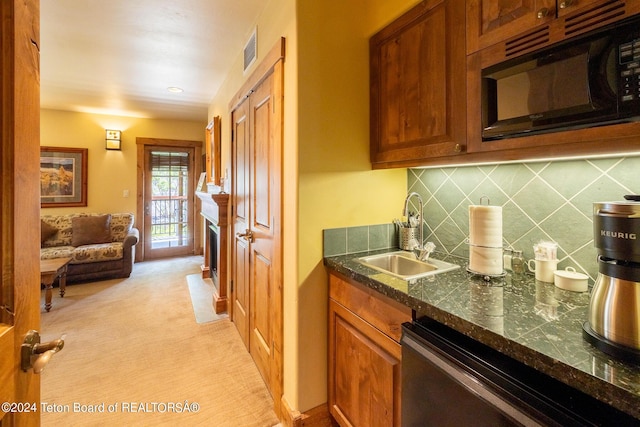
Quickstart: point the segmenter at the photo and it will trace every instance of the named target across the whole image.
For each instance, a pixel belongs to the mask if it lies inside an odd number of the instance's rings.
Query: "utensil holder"
[[[410,245],[410,241],[413,239],[419,243],[419,230],[416,226],[415,228],[409,227],[399,227],[399,248],[403,250],[410,250],[414,249]]]

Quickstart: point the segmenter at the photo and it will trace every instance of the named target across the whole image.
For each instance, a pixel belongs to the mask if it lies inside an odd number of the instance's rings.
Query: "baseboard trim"
[[[284,419],[282,421],[284,427],[333,427],[337,425],[329,413],[328,404],[322,404],[303,413],[297,411],[291,410],[284,396],[281,400],[283,412],[282,414]]]

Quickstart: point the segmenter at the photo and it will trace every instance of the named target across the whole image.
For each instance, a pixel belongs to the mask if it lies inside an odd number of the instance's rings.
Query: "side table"
[[[52,259],[40,260],[41,284],[45,286],[45,310],[49,312],[52,305],[51,301],[52,299],[52,290],[53,284],[56,278],[60,278],[59,282],[60,296],[63,298],[66,290],[66,281],[67,267],[72,258],[56,258]]]

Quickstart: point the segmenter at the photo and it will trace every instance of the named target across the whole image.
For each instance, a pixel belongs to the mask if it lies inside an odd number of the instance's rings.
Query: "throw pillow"
[[[77,217],[72,217],[72,246],[79,246],[92,244],[107,243],[111,243],[110,226],[111,214],[106,215]]]
[[[54,236],[58,231],[55,227],[42,220],[41,221],[41,246],[48,239]]]

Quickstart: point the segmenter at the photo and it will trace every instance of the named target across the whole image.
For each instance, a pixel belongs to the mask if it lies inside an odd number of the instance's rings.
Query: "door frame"
[[[40,224],[39,154],[40,146],[40,103],[39,26],[40,12],[38,0],[3,0],[0,6],[0,56],[0,98],[2,102],[0,108],[0,201],[0,268],[2,276],[0,283],[0,401],[14,403],[13,411],[0,410],[0,426],[27,425],[38,425],[40,420],[40,377],[30,369],[24,372],[21,368],[21,346],[29,330],[38,330],[40,326],[39,246]]]
[[[186,148],[190,148],[194,149],[193,170],[194,181],[198,171],[202,170],[202,141],[180,140],[154,138],[136,137],[137,153],[137,202],[135,220],[135,226],[140,232],[140,239],[136,248],[135,261],[138,262],[145,260],[145,244],[147,236],[144,230],[145,212],[144,205],[145,187],[144,183],[146,170],[146,162],[145,149],[151,147]],[[195,188],[197,183],[193,182],[194,191],[188,196],[193,197],[193,204],[194,208],[192,213],[193,229],[193,244],[194,254],[202,249],[202,221],[199,221],[199,213],[195,199]]]
[[[270,388],[274,403],[274,411],[280,420],[290,418],[283,400],[283,303],[283,289],[282,222],[283,207],[281,194],[282,190],[282,169],[274,185],[278,187],[280,196],[278,200],[280,212],[279,217],[274,221],[277,231],[273,237],[279,241],[274,242],[274,261],[273,329],[272,333],[273,341],[273,356],[271,360]],[[277,117],[273,129],[279,157],[282,161],[283,140],[284,102],[284,75],[285,39],[283,36],[268,53],[248,79],[236,93],[229,104],[230,116],[233,116],[233,111],[248,98],[256,87],[261,84],[264,79],[273,73],[274,83],[273,95]],[[235,289],[231,285],[229,306],[233,307],[235,303]],[[235,236],[232,213],[231,228],[231,236]],[[233,123],[231,123],[232,128],[231,143],[234,144],[233,131]],[[230,264],[233,268],[235,260],[231,259]],[[230,198],[230,204],[234,200],[233,193]],[[231,257],[235,257],[235,252],[231,250]],[[234,186],[232,184],[229,191],[233,191]],[[230,315],[233,321],[233,310]]]

